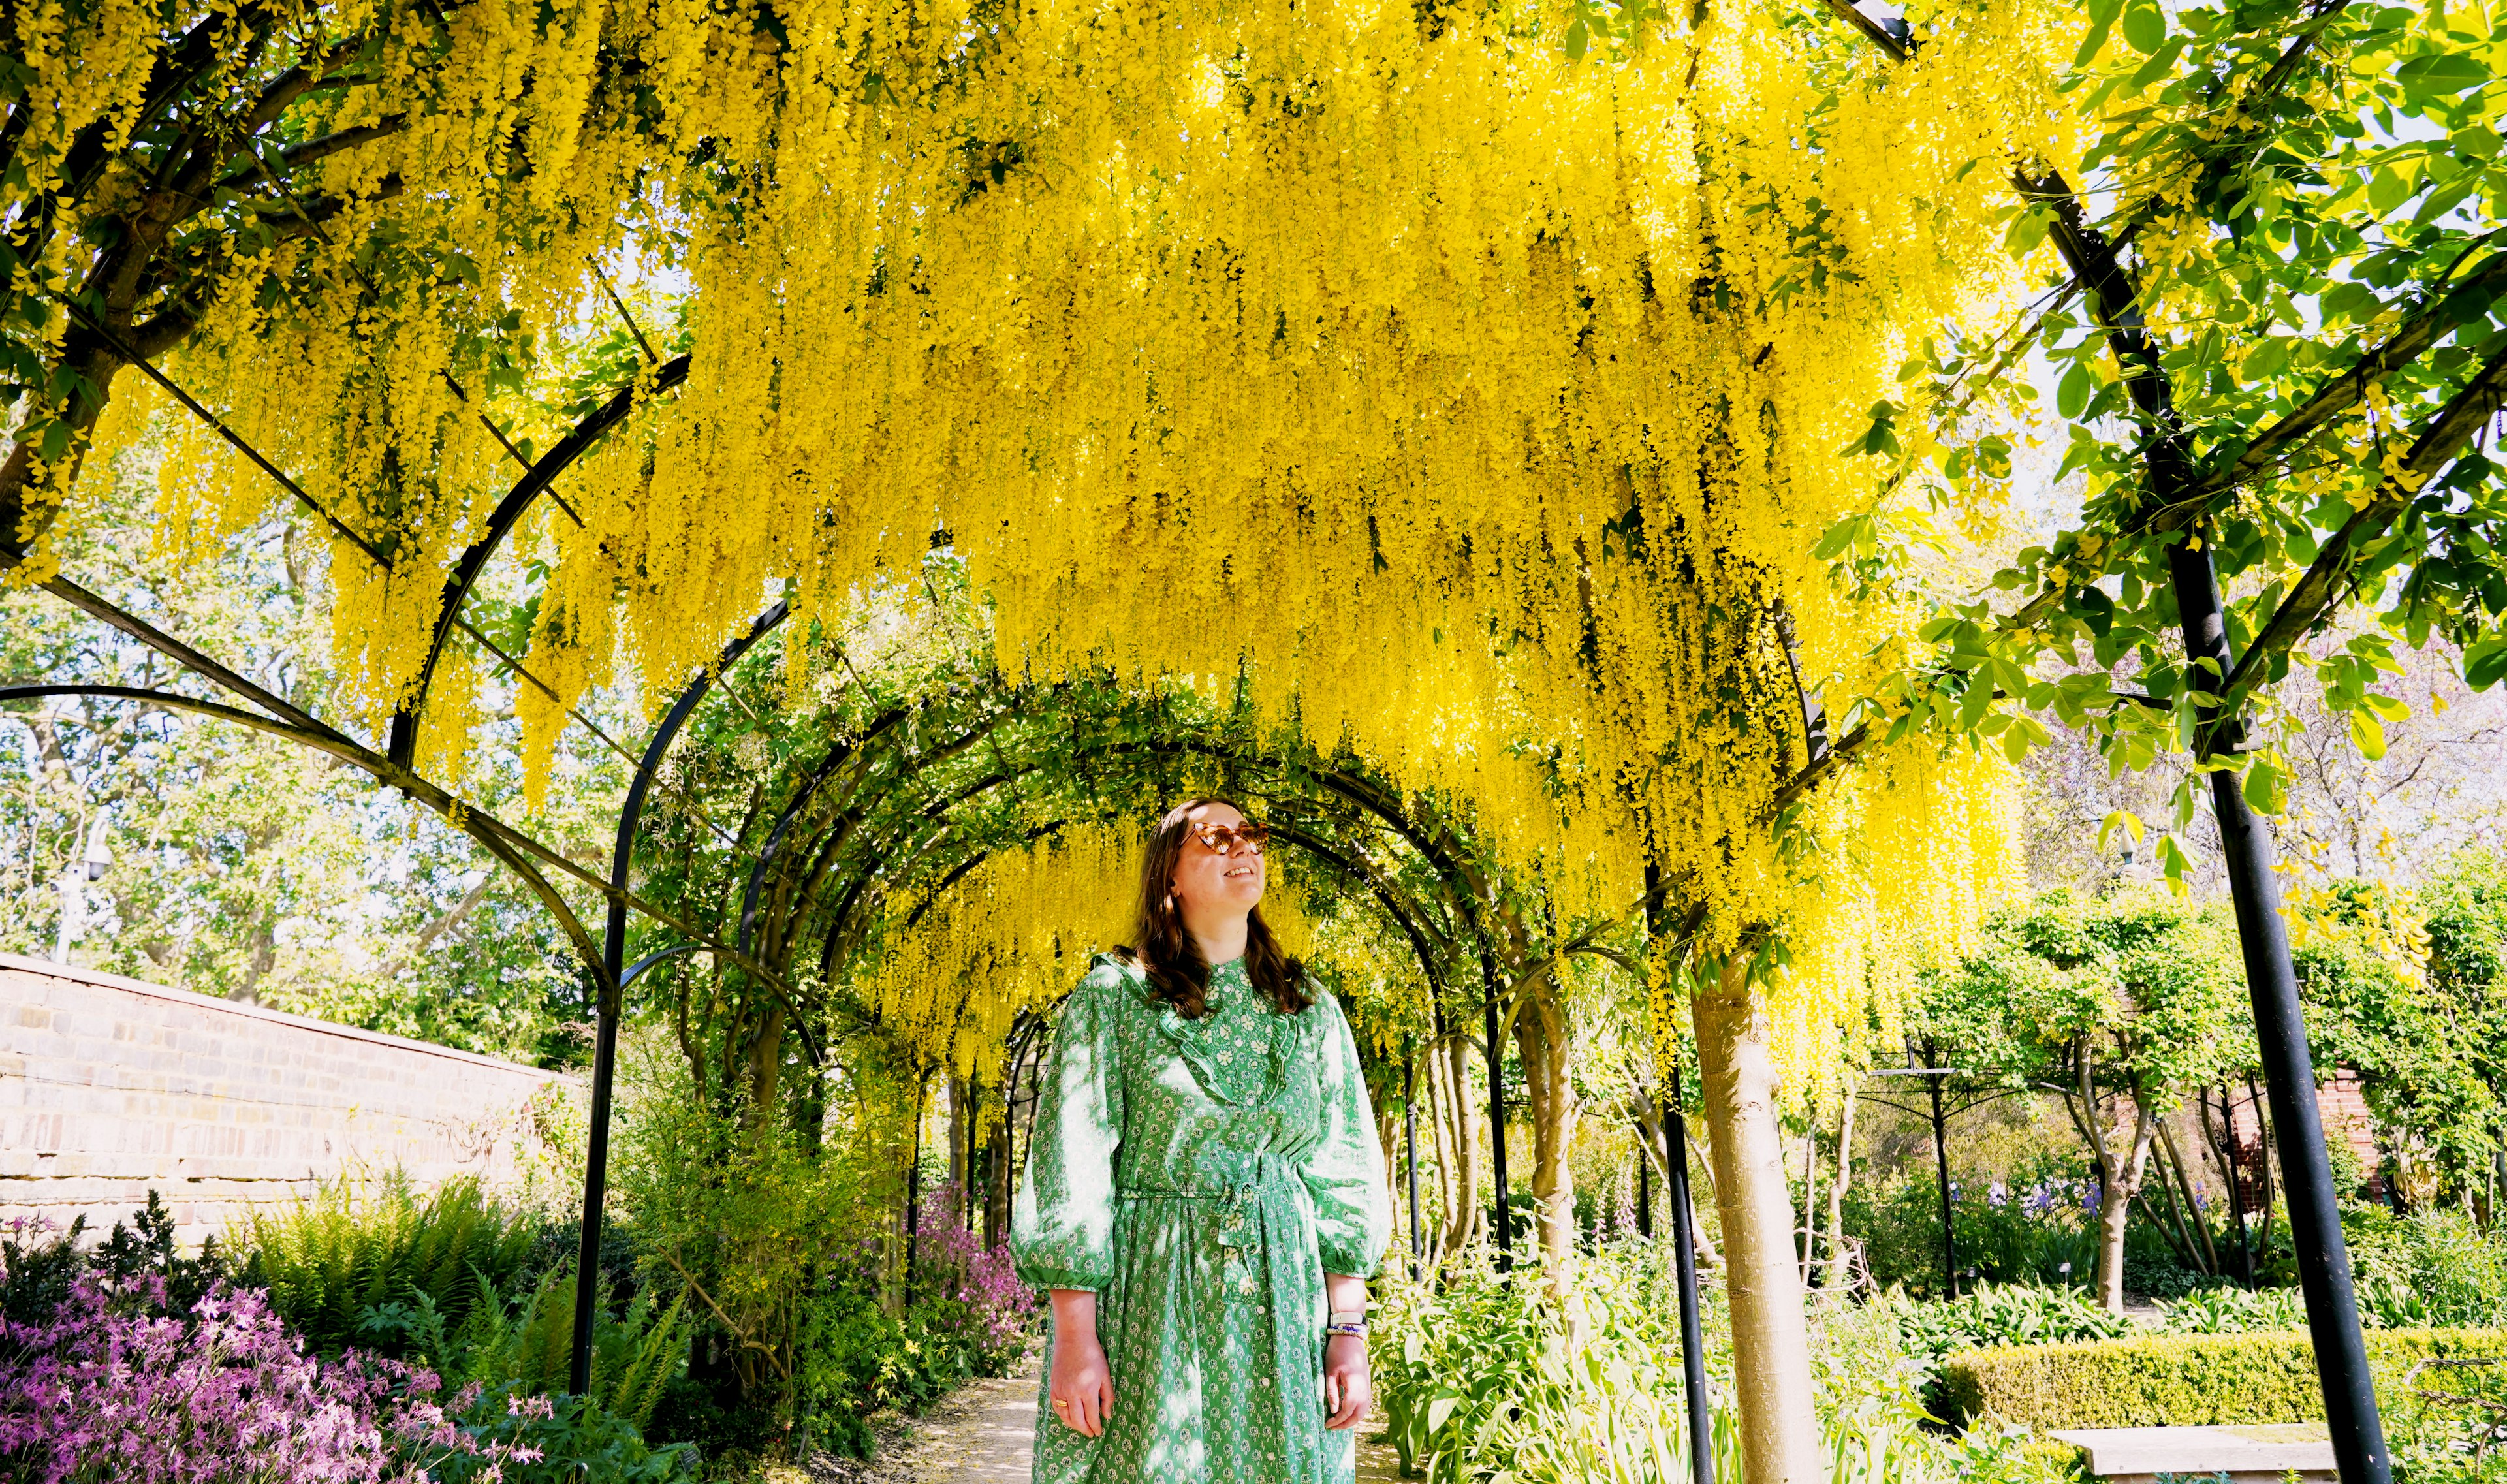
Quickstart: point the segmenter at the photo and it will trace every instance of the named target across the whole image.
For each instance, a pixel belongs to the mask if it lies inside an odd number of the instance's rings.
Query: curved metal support
[[[176,694],[138,687],[76,683],[0,686],[0,703],[56,697],[88,697],[136,701],[227,721],[293,741],[309,742],[318,735],[309,729],[239,708]]]
[[[785,804],[751,868],[745,892],[735,940],[743,952],[748,952],[765,878],[780,856],[793,824],[828,778],[855,754],[855,748],[840,740]]]
[[[667,960],[703,951],[707,945],[692,943],[677,946],[648,955],[627,968],[620,978],[620,990],[633,983],[648,970]]]
[[[427,703],[434,673],[444,647],[469,593],[503,541],[540,494],[548,490],[556,479],[636,406],[640,387],[633,383],[616,391],[609,401],[578,422],[565,438],[536,459],[491,512],[484,535],[463,552],[446,585],[433,625],[428,650],[420,665],[412,698],[392,719],[386,752],[393,761],[407,766],[414,757],[419,720]],[[661,366],[643,394],[647,397],[675,387],[687,379],[691,358],[684,354]]]
[[[689,683],[653,733],[621,810],[613,858],[602,952],[598,1027],[568,1387],[576,1395],[589,1392],[594,1319],[600,1296],[599,1253],[618,1027],[621,1009],[627,918],[626,887],[644,800],[655,775],[682,728],[719,675],[725,673],[745,652],[788,617],[788,604],[780,601],[759,615],[745,634],[727,644],[715,664]]]

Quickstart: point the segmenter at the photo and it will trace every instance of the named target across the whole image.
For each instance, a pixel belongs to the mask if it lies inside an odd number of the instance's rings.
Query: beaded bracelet
[[[1368,1332],[1363,1323],[1337,1323],[1326,1325],[1326,1335],[1364,1338]]]

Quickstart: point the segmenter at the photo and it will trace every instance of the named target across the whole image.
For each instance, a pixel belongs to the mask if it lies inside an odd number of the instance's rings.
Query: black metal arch
[[[598,1025],[568,1386],[578,1395],[589,1391],[594,1320],[601,1285],[598,1264],[619,1019],[621,1010],[627,927],[626,888],[644,800],[655,776],[682,728],[719,676],[788,616],[788,604],[779,601],[758,615],[745,633],[725,646],[715,664],[691,680],[653,732],[620,811],[600,970]]]
[[[692,357],[683,354],[659,367],[648,385],[632,382],[577,423],[567,436],[535,460],[490,513],[484,535],[465,550],[446,584],[431,630],[430,640],[410,700],[393,715],[385,751],[394,762],[407,767],[414,758],[418,728],[441,654],[468,595],[502,543],[539,496],[550,491],[555,480],[636,407],[638,399],[675,388],[687,379]]]

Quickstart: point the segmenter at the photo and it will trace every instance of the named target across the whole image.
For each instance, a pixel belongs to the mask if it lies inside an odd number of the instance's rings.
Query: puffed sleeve
[[[1102,1291],[1114,1284],[1115,1160],[1125,1114],[1117,1044],[1118,997],[1127,987],[1119,967],[1101,961],[1070,996],[1057,1023],[1053,1052],[1043,1071],[1023,1179],[1014,1204],[1009,1240],[1019,1279],[1036,1287]]]
[[[1322,992],[1310,1012],[1326,1017],[1321,1029],[1321,1134],[1303,1173],[1315,1209],[1322,1267],[1326,1273],[1368,1277],[1374,1274],[1389,1241],[1392,1221],[1390,1193],[1381,1150],[1352,1032],[1335,997]]]

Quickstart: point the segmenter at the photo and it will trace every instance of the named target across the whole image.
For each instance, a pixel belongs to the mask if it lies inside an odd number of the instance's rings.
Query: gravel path
[[[1039,1357],[1032,1357],[1012,1377],[971,1381],[917,1420],[876,1430],[882,1441],[876,1459],[863,1463],[822,1460],[811,1471],[816,1484],[1030,1484]],[[1399,1479],[1397,1456],[1388,1445],[1361,1438],[1358,1478],[1364,1484]]]

